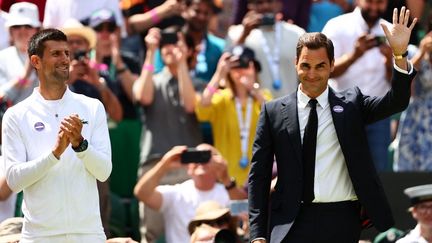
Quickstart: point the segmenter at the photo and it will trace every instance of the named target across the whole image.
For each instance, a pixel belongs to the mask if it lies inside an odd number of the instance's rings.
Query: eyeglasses
[[[231,217],[229,216],[224,216],[214,220],[202,221],[198,223],[198,225],[205,224],[207,224],[213,227],[220,227],[225,225],[229,223],[231,219]]]
[[[101,31],[106,30],[110,33],[112,33],[116,30],[116,26],[117,27],[115,23],[111,22],[104,22],[106,23],[102,23],[98,25],[93,28],[96,32],[103,32]]]
[[[415,205],[416,210],[420,213],[423,214],[428,213],[426,212],[432,213],[432,204],[421,204],[416,206]]]

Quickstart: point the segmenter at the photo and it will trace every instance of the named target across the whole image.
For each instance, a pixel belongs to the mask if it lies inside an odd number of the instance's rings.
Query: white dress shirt
[[[332,117],[328,97],[329,87],[320,95],[316,98],[318,102],[317,106],[318,124],[315,167],[314,188],[315,199],[312,202],[334,202],[357,199],[350,177],[349,177],[345,161],[337,136]],[[304,131],[309,117],[310,108],[308,105],[310,98],[305,94],[299,88],[297,92],[297,100],[299,122],[301,137],[303,142]]]

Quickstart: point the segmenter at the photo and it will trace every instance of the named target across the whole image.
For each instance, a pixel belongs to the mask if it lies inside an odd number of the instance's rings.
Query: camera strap
[[[243,115],[241,102],[239,98],[236,97],[235,99],[239,130],[240,130],[241,149],[241,153],[242,155],[239,164],[241,168],[245,168],[249,165],[248,152],[249,138],[250,132],[249,134],[251,124],[251,120],[253,101],[251,97],[247,97],[246,108],[245,106],[246,112],[245,119],[243,119]]]
[[[272,78],[272,85],[273,89],[278,90],[280,89],[282,85],[281,81],[279,68],[280,60],[280,55],[281,35],[282,27],[280,22],[276,22],[274,26],[274,42],[272,47],[273,51],[272,53],[271,49],[267,39],[266,38],[264,34],[262,29],[261,28],[262,41],[262,45],[265,56],[269,65],[270,71]]]

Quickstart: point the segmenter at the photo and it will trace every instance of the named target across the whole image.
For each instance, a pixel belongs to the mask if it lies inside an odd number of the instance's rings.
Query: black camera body
[[[160,46],[163,46],[169,44],[176,44],[178,41],[178,37],[176,32],[170,32],[162,31],[161,33],[161,37]]]
[[[384,36],[375,36],[374,39],[376,43],[376,46],[379,46],[385,43],[386,43],[386,37]]]
[[[187,150],[183,151],[183,153],[181,155],[181,162],[182,164],[195,163],[207,163],[210,161],[211,157],[211,151],[209,150],[198,150],[195,148],[188,148]]]
[[[272,26],[274,25],[276,21],[275,20],[275,14],[273,13],[265,13],[262,18],[261,21],[260,25],[263,26]]]
[[[81,61],[85,60],[85,59],[87,56],[87,51],[83,50],[79,50],[73,53],[73,59],[76,60]]]

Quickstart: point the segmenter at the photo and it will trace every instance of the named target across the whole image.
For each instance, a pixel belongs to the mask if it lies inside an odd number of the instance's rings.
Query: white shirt
[[[317,103],[318,126],[317,137],[316,154],[314,188],[315,199],[312,202],[334,202],[357,199],[351,180],[348,174],[345,160],[338,140],[331,113],[331,108],[328,99],[329,88],[327,88],[321,95],[317,97],[318,105]],[[297,104],[300,130],[302,142],[303,140],[304,132],[309,116],[310,108],[308,105],[310,98],[305,94],[299,88],[297,92]]]
[[[334,89],[339,92],[355,86],[359,87],[363,94],[373,96],[383,96],[390,88],[390,84],[386,77],[385,57],[380,52],[378,46],[368,50],[347,69],[345,73],[338,77],[329,80],[329,85]],[[361,14],[360,9],[357,7],[354,11],[334,18],[328,21],[322,32],[333,42],[334,46],[335,59],[342,57],[344,54],[353,53],[357,39],[362,35],[368,32],[376,36],[383,36],[385,35],[379,23],[384,23],[390,25],[390,23],[382,19],[370,29]]]
[[[61,100],[45,100],[36,88],[31,96],[6,111],[3,120],[3,152],[7,169],[6,178],[11,189],[16,192],[24,191],[23,211],[25,219],[22,232],[24,238],[30,239],[61,234],[91,234],[104,235],[99,212],[99,201],[96,180],[105,181],[110,174],[112,166],[111,161],[111,149],[106,119],[105,111],[101,102],[83,95],[76,94],[67,89]],[[61,156],[60,161],[52,154],[61,122],[65,117],[75,113],[81,118],[89,122],[83,125],[82,134],[89,144],[87,150],[77,153],[73,151],[70,145]]]
[[[201,191],[195,188],[194,181],[190,179],[180,184],[158,186],[157,189],[162,195],[162,205],[159,211],[163,213],[165,225],[165,234],[167,243],[185,243],[190,242],[190,236],[188,230],[188,224],[194,217],[198,206],[202,203],[211,200],[216,201],[224,207],[229,207],[229,197],[227,191],[221,184],[216,184],[210,191]]]
[[[411,230],[406,236],[396,241],[396,243],[428,243],[428,241],[420,235],[420,225],[418,225],[414,228],[416,229]]]
[[[47,0],[46,3],[44,15],[43,26],[46,28],[50,27],[55,28],[61,28],[64,24],[67,19],[73,18],[81,21],[82,20],[88,18],[91,14],[97,10],[104,8],[111,10],[114,14],[116,19],[117,26],[123,26],[123,17],[121,13],[118,0],[53,0]]]
[[[282,22],[278,22],[281,26],[281,34],[279,42],[275,41],[275,32],[274,28],[268,28],[262,27],[253,29],[246,39],[245,45],[254,51],[256,59],[259,60],[262,69],[259,75],[259,77],[262,87],[270,90],[274,97],[280,97],[293,92],[296,90],[298,83],[297,75],[295,67],[296,49],[298,40],[305,32],[303,29],[293,24]],[[266,53],[263,48],[264,43],[263,39],[264,37],[270,48],[270,52],[273,53],[275,45],[279,45],[279,72],[281,79],[282,87],[278,90],[276,90],[272,87],[273,79]],[[241,34],[243,31],[243,25],[236,25],[229,28],[227,36],[227,42],[226,46],[231,46],[233,42],[239,39]]]
[[[5,12],[1,10],[0,11],[0,50],[10,46],[9,41],[9,32],[7,28],[5,27],[6,19],[8,14]]]
[[[28,87],[20,88],[13,87],[14,83],[12,81],[17,79],[21,77],[24,73],[25,63],[28,58],[28,54],[26,52],[22,53],[15,46],[11,46],[7,48],[0,51],[0,92],[4,93],[6,97],[10,100],[15,104],[23,100],[29,96],[33,91],[33,89],[39,85],[39,81],[34,71],[32,73],[29,78],[31,83]]]

